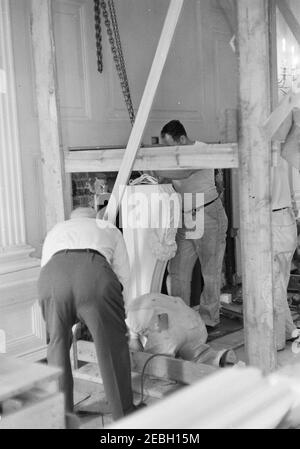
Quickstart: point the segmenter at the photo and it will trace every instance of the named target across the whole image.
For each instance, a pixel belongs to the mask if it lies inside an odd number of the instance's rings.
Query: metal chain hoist
[[[95,21],[96,39],[98,70],[102,74],[103,66],[102,37],[101,36],[101,8],[102,11],[110,45],[117,72],[119,77],[122,92],[128,112],[131,124],[133,125],[135,118],[135,114],[131,98],[130,90],[122,48],[116,12],[113,0],[108,0],[108,3],[104,0],[94,0],[95,10]]]
[[[101,13],[100,0],[94,0],[94,7],[95,29],[96,42],[97,58],[97,66],[99,73],[102,73],[103,69],[103,64],[102,47],[102,43],[101,22]]]

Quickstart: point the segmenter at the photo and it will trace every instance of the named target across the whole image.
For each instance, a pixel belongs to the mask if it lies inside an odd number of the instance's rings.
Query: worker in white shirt
[[[274,322],[277,350],[281,350],[285,348],[286,340],[292,337],[296,338],[299,333],[293,321],[287,300],[287,290],[290,274],[292,259],[297,246],[297,229],[295,215],[293,208],[292,201],[291,182],[288,162],[294,163],[299,154],[299,148],[300,134],[296,118],[297,111],[293,111],[292,118],[290,117],[285,121],[275,136],[276,139],[283,141],[282,148],[282,154],[286,159],[285,161],[279,154],[277,164],[272,169],[272,233],[273,255],[274,307]]]
[[[122,234],[114,225],[96,219],[95,210],[88,208],[78,208],[72,212],[70,220],[59,223],[48,233],[44,242],[41,265],[42,267],[38,284],[39,297],[49,337],[47,356],[48,363],[62,368],[61,388],[65,392],[66,410],[72,413],[73,405],[73,382],[69,352],[72,340],[72,326],[80,320],[86,324],[93,338],[107,399],[111,406],[113,418],[117,419],[135,410],[133,403],[130,362],[122,287],[126,291],[129,274],[128,256]]]
[[[182,195],[183,213],[183,222],[182,227],[178,229],[176,238],[177,252],[174,258],[169,262],[169,271],[171,279],[171,295],[181,297],[187,305],[190,302],[192,271],[198,257],[204,282],[204,287],[201,295],[199,312],[207,327],[214,327],[220,323],[220,296],[222,268],[226,244],[226,236],[228,221],[223,205],[216,188],[213,169],[202,169],[200,170],[160,171],[156,173],[163,178],[171,179],[174,189]],[[163,143],[169,146],[176,145],[191,145],[198,143],[189,138],[183,125],[177,120],[172,120],[161,129],[161,138]],[[198,238],[190,238],[186,233],[193,231],[187,227],[188,217],[192,216],[194,221],[197,213],[204,213],[204,233]],[[185,194],[191,194],[194,198],[197,193],[204,193],[204,205],[188,209],[187,202],[183,201]]]
[[[166,295],[158,293],[149,293],[138,297],[132,301],[127,305],[127,312],[126,323],[128,327],[130,336],[129,345],[131,350],[138,351],[145,351],[151,353],[168,355],[190,361],[209,364],[219,367],[223,367],[237,363],[236,355],[233,350],[227,349],[216,351],[206,344],[207,338],[207,332],[206,327],[199,314],[185,303],[181,298]]]

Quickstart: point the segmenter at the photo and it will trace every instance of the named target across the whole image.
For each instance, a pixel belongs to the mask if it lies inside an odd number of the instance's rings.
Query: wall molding
[[[58,71],[58,80],[60,95],[60,106],[61,116],[63,120],[91,120],[90,90],[87,45],[87,32],[86,28],[87,24],[86,9],[89,6],[87,0],[78,0],[74,1],[62,0],[55,0],[53,4],[53,19],[55,32],[56,48],[56,55]],[[74,24],[74,36],[78,39],[74,48],[70,48],[69,51],[76,50],[78,59],[77,67],[70,68],[66,71],[64,68],[64,61],[67,60],[62,54],[59,59],[59,49],[65,47],[65,37],[58,28],[58,17],[62,18],[64,16],[68,17]],[[78,98],[78,95],[81,95],[81,104],[77,106],[66,103],[70,98],[71,93],[69,91],[69,98],[65,98],[67,87],[67,81],[63,78],[68,74],[69,77],[71,73],[76,74],[78,82],[78,90],[72,93],[72,100]]]

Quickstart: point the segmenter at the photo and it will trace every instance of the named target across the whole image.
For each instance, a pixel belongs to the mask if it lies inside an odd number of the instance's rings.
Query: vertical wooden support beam
[[[114,222],[127,184],[131,173],[132,169],[144,132],[157,89],[166,60],[183,4],[184,0],[170,0],[170,4],[163,27],[158,45],[142,98],[135,121],[124,155],[114,187],[106,211],[106,217],[109,221]]]
[[[64,208],[64,166],[61,142],[60,120],[59,116],[58,99],[58,92],[56,76],[56,70],[55,51],[53,31],[51,0],[31,0],[31,30],[35,71],[35,76],[39,125],[41,159],[42,163],[44,190],[46,225],[48,231],[58,222],[64,220],[65,215]]]
[[[271,372],[276,367],[276,357],[274,337],[274,330],[272,284],[272,251],[271,228],[271,156],[270,145],[265,136],[262,127],[270,112],[270,94],[268,15],[268,0],[238,0],[239,69],[240,73],[240,94],[239,171],[242,251],[243,261],[243,288],[244,308],[245,342],[248,363],[258,367],[265,372]]]

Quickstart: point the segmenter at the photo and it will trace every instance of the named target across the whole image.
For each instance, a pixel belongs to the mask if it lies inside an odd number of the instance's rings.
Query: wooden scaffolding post
[[[64,162],[61,141],[61,136],[58,101],[58,92],[56,76],[56,66],[52,16],[52,0],[31,0],[31,28],[35,74],[37,105],[39,123],[40,145],[44,190],[45,206],[46,226],[47,230],[51,229],[57,222],[64,220],[65,215],[64,202],[64,189],[65,185],[64,172]]]
[[[271,191],[271,156],[270,145],[264,133],[262,125],[270,114],[270,93],[268,14],[268,0],[238,0],[238,7],[239,68],[240,76],[240,105],[239,170],[241,229],[243,264],[243,284],[245,341],[246,353],[249,364],[259,367],[266,373],[272,371],[276,365],[276,357],[274,337],[274,330],[272,284]]]

